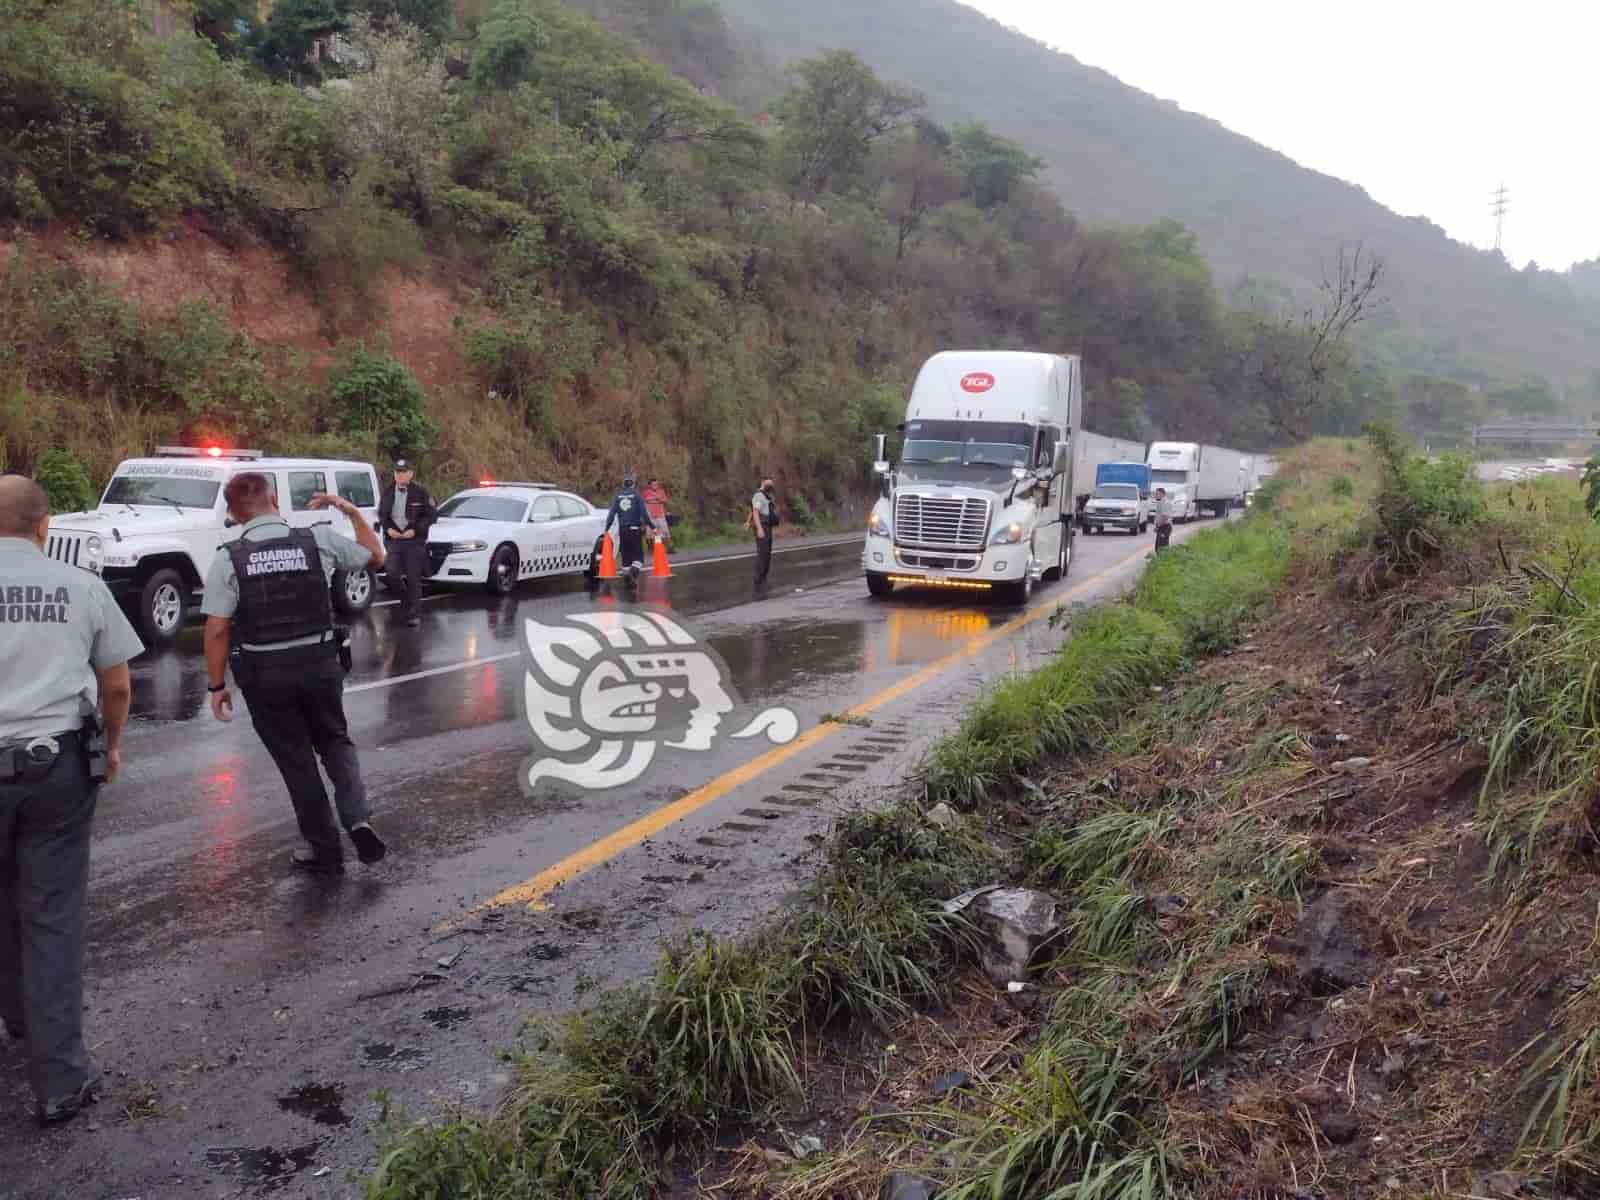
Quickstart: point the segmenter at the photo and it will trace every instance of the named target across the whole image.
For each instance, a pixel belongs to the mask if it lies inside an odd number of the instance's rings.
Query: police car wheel
[[[491,561],[485,586],[492,594],[504,596],[509,594],[516,588],[518,572],[518,558],[516,550],[512,547],[503,545],[497,549]]]
[[[355,615],[367,610],[372,602],[374,583],[371,571],[365,568],[352,572],[342,571],[336,572],[333,581],[333,593],[336,606],[344,615]]]
[[[183,628],[188,608],[188,588],[179,571],[168,568],[153,573],[140,590],[139,623],[141,632],[148,643],[163,644],[176,640]]]

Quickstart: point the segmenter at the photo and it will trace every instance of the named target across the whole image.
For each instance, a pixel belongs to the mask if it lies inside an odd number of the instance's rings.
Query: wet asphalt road
[[[708,753],[663,752],[637,784],[581,795],[546,787],[525,795],[517,777],[533,743],[517,702],[523,679],[518,623],[616,604],[573,581],[530,584],[504,601],[469,593],[430,596],[420,629],[404,629],[382,605],[357,622],[347,709],[390,858],[331,882],[299,876],[286,863],[298,837],[281,783],[243,714],[226,726],[209,717],[198,631],[134,664],[135,699],[122,780],[103,794],[96,826],[87,963],[86,1025],[106,1094],[90,1115],[56,1131],[36,1130],[16,1048],[0,1041],[0,1197],[353,1196],[375,1159],[379,1091],[418,1116],[489,1104],[508,1079],[497,1052],[513,1044],[527,1015],[562,1011],[591,990],[647,971],[662,939],[698,929],[735,934],[791,898],[806,879],[815,843],[836,814],[895,787],[989,680],[1039,662],[1064,636],[1047,622],[956,593],[915,592],[873,602],[859,576],[859,538],[777,554],[768,598],[749,601],[749,557],[733,551],[676,561],[672,580],[646,582],[641,597],[686,616],[725,661],[742,706],[723,721],[729,733],[760,709],[781,704],[797,714],[803,742],[760,771],[770,744],[721,738]],[[1105,599],[1125,587],[1142,564],[1148,538],[1082,537],[1069,579],[1037,590],[1030,613]],[[639,820],[647,826],[550,893],[544,909],[489,901]],[[865,701],[870,726],[819,723]],[[694,807],[672,823],[651,816],[688,794]]]

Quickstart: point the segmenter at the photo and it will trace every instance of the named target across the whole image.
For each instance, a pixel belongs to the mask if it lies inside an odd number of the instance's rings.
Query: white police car
[[[596,508],[585,499],[548,483],[484,480],[479,487],[457,493],[440,505],[438,518],[429,533],[428,546],[431,583],[447,585],[479,585],[498,595],[509,594],[522,580],[591,571],[594,549],[605,525],[606,510]]]
[[[98,573],[130,614],[148,646],[167,644],[178,638],[218,545],[233,538],[221,491],[229,478],[245,470],[263,473],[272,484],[283,515],[295,528],[328,522],[336,532],[352,536],[350,521],[336,511],[310,509],[309,500],[319,492],[335,492],[354,504],[368,523],[377,526],[378,480],[371,464],[349,461],[261,457],[260,451],[158,446],[155,457],[125,460],[117,467],[94,511],[53,516],[45,551],[50,557]],[[371,604],[374,583],[369,570],[336,573],[333,600],[347,615],[362,612]]]

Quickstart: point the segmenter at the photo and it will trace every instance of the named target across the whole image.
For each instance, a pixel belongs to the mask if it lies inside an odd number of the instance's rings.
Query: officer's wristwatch
[[[227,684],[225,680],[224,682],[213,687],[208,685],[208,693],[215,694],[227,690]]]

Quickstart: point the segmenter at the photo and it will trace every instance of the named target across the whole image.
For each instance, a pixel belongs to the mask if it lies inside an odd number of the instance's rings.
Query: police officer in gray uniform
[[[218,720],[232,720],[232,697],[225,678],[230,656],[255,729],[284,778],[306,846],[293,852],[293,865],[319,874],[343,873],[343,848],[331,816],[318,758],[332,782],[339,818],[364,864],[382,860],[387,848],[370,825],[367,793],[342,704],[345,668],[331,607],[331,577],[336,570],[382,569],[386,552],[357,507],[342,498],[320,494],[312,499],[312,508],[335,508],[350,519],[358,541],[334,533],[326,522],[309,529],[293,529],[278,512],[269,480],[262,473],[244,472],[229,480],[224,493],[229,514],[242,528],[239,538],[220,546],[206,574],[202,610],[207,617],[204,637],[211,707]]]
[[[115,778],[120,764],[120,741],[132,696],[127,663],[144,648],[104,583],[92,573],[51,560],[42,553],[49,524],[48,497],[35,482],[17,475],[0,476],[0,706],[0,1017],[10,1038],[22,1040],[41,1122],[67,1121],[95,1098],[97,1083],[82,1032],[83,936],[92,822],[100,784]]]

